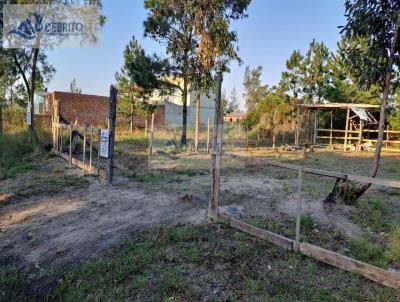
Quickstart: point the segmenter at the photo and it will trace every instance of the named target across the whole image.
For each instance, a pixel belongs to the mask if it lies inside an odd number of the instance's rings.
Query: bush
[[[396,226],[395,228],[394,226],[390,234],[389,245],[388,249],[385,254],[385,256],[386,260],[390,262],[400,266],[400,226]]]
[[[15,106],[11,106],[4,109],[3,110],[3,122],[4,130],[7,131],[18,131],[16,130],[21,129],[25,126],[26,114],[26,110],[22,108]]]
[[[26,130],[13,133],[6,133],[0,136],[0,179],[4,179],[15,176],[18,173],[32,168],[35,164],[32,158],[42,152],[40,145],[44,146],[48,144],[50,139],[48,133],[42,132],[41,131],[33,132]]]

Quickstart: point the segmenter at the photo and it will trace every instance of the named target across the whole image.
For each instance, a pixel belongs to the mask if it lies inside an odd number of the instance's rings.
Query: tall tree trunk
[[[375,177],[378,171],[384,137],[385,124],[386,120],[388,98],[390,91],[390,85],[396,49],[400,33],[400,14],[396,21],[394,36],[390,51],[386,69],[385,81],[384,82],[382,100],[380,108],[380,113],[378,135],[374,156],[369,173],[369,177]],[[350,189],[354,186],[349,181],[342,179],[337,179],[335,186],[332,191],[325,200],[325,202],[333,202],[342,201],[347,202],[346,198],[349,196],[356,199],[360,198],[368,189],[372,185],[367,183],[359,185],[352,194],[348,194]]]
[[[187,142],[187,102],[188,84],[187,77],[185,76],[183,80],[183,90],[182,101],[183,105],[182,123],[182,130],[181,143],[181,147],[186,146]]]
[[[200,96],[201,96],[199,91],[197,91],[196,94],[196,112],[195,129],[195,151],[198,152],[199,135],[200,119]]]
[[[31,82],[29,94],[29,101],[31,108],[31,125],[29,125],[29,130],[33,131],[34,129],[34,97],[36,82],[37,63],[39,51],[39,48],[35,48],[34,51],[32,65]]]

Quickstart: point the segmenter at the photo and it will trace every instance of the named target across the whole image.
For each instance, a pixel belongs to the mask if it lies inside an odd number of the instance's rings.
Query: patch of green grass
[[[396,266],[400,267],[400,226],[397,226],[393,227],[390,233],[388,250],[386,251],[385,255],[385,259],[391,263],[396,265]]]
[[[351,256],[355,258],[364,262],[368,263],[384,268],[388,267],[384,256],[384,247],[378,244],[372,242],[366,239],[357,239],[355,240],[351,240],[349,244]]]
[[[183,227],[158,226],[150,229],[133,232],[126,242],[112,248],[102,257],[80,264],[59,272],[57,277],[59,281],[55,289],[49,292],[44,298],[51,301],[230,301],[394,301],[400,299],[400,292],[380,286],[358,276],[320,263],[310,258],[293,253],[230,228],[222,224],[198,226],[190,225]],[[8,282],[5,286],[6,290],[18,290],[18,284],[23,281],[19,279],[16,283]],[[27,300],[34,300],[31,295],[25,294]]]
[[[26,196],[45,194],[57,193],[62,191],[66,188],[83,188],[89,184],[89,180],[84,177],[80,177],[73,175],[64,175],[63,172],[60,176],[58,173],[51,173],[47,175],[41,175],[32,179],[30,182],[24,184],[16,193],[16,195],[21,197]]]
[[[30,300],[29,296],[27,292],[27,283],[19,270],[14,266],[8,265],[0,268],[0,301],[28,301]]]
[[[315,226],[314,220],[312,217],[309,213],[307,213],[302,215],[301,214],[300,222],[301,230],[307,232],[309,232],[313,230]]]
[[[352,210],[348,215],[349,219],[353,222],[365,228],[371,228],[373,231],[378,233],[384,231],[388,231],[390,227],[387,218],[387,210],[385,205],[380,199],[372,198],[367,196],[360,199],[357,203],[357,207]]]

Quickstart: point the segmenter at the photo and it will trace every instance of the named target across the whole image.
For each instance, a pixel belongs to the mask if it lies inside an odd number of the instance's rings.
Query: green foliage
[[[139,44],[137,40],[133,37],[125,49],[124,54],[124,63],[120,72],[115,76],[118,83],[119,97],[118,111],[124,115],[129,116],[133,114],[132,109],[137,113],[145,117],[149,117],[156,109],[156,105],[147,103],[146,98],[156,91],[161,94],[165,92],[173,92],[174,85],[164,79],[169,75],[170,68],[168,60],[158,58],[156,55],[149,56]]]
[[[69,92],[74,93],[76,93],[81,94],[82,92],[81,88],[78,87],[76,81],[75,77],[70,83],[70,85]]]
[[[390,233],[388,250],[386,251],[385,256],[386,260],[398,266],[400,266],[400,226],[397,226],[393,227]]]
[[[244,82],[243,82],[245,102],[248,111],[254,110],[257,105],[263,101],[268,94],[268,85],[261,85],[262,66],[258,66],[256,69],[252,69],[248,66],[246,66],[244,77]]]
[[[372,264],[383,268],[387,268],[387,264],[384,259],[384,248],[380,245],[372,242],[366,239],[359,239],[350,241],[350,252],[351,256],[355,258],[364,262]]]
[[[0,146],[1,150],[0,155],[0,179],[5,179],[16,175],[22,171],[29,170],[36,165],[29,160],[35,151],[37,151],[39,147],[38,139],[36,135],[30,131],[23,131],[18,133],[6,134],[0,135]]]
[[[301,227],[301,231],[302,230],[306,232],[309,232],[313,230],[315,226],[314,220],[310,214],[309,213],[301,215],[300,223]]]

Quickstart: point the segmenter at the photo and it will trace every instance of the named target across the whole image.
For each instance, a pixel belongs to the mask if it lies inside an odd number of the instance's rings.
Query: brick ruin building
[[[64,92],[55,91],[47,94],[39,93],[35,95],[35,106],[34,110],[36,122],[44,127],[51,127],[52,117],[54,116],[57,121],[57,112],[60,121],[68,124],[72,124],[76,123],[80,125],[107,126],[109,110],[109,101],[108,97],[102,96]],[[165,105],[159,104],[155,116],[155,127],[164,127],[165,123]],[[133,124],[137,127],[145,127],[145,118],[134,113],[133,120]],[[131,119],[127,118],[122,118],[117,115],[117,127],[121,125],[128,125]]]

